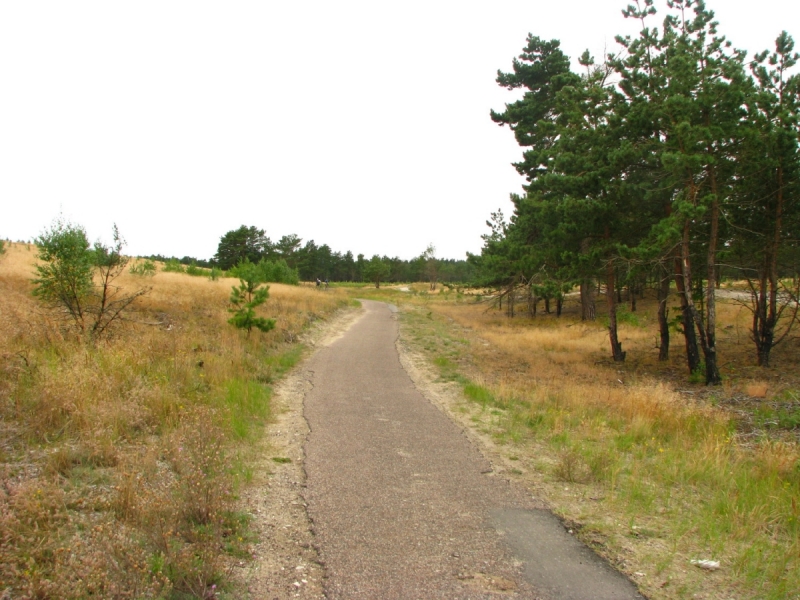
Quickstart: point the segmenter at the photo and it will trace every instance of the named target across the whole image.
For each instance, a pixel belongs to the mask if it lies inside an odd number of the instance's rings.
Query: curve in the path
[[[419,392],[401,365],[395,345],[398,334],[396,315],[386,304],[364,301],[364,315],[337,341],[317,353],[307,365],[313,387],[305,399],[305,414],[311,430],[305,446],[307,479],[306,498],[320,556],[326,571],[325,591],[328,598],[360,598],[401,599],[523,597],[579,600],[640,598],[634,586],[569,535],[555,517],[537,508],[527,492],[492,474],[490,465],[460,429]]]

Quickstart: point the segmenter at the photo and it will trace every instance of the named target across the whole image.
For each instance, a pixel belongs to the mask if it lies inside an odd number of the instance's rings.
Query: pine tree
[[[269,258],[272,247],[271,241],[263,229],[259,229],[254,226],[249,227],[242,225],[238,229],[229,231],[221,237],[215,257],[216,265],[225,270],[232,268],[241,262],[247,260],[253,263],[257,263],[263,258]]]
[[[782,262],[793,255],[798,246],[795,235],[800,209],[797,199],[800,188],[800,154],[798,150],[797,130],[800,119],[800,76],[788,74],[800,57],[795,51],[793,39],[784,31],[776,39],[774,52],[765,51],[757,55],[751,67],[755,84],[748,106],[749,133],[740,156],[741,173],[737,201],[729,213],[737,229],[732,244],[741,272],[749,283],[753,321],[751,333],[756,349],[757,361],[760,366],[769,366],[771,349],[787,337],[796,321],[797,309],[797,289],[786,289],[780,278]],[[779,322],[787,309],[794,314],[780,330]]]
[[[256,316],[255,309],[266,301],[269,296],[269,286],[263,285],[258,266],[249,264],[243,265],[238,269],[240,282],[238,286],[233,286],[230,298],[230,302],[232,306],[229,310],[234,315],[227,321],[239,329],[246,329],[248,339],[254,327],[263,332],[271,331],[275,325],[275,320]]]

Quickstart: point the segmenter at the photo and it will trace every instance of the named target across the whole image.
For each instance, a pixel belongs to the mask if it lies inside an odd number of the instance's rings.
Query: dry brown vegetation
[[[800,590],[800,345],[796,339],[774,350],[772,369],[757,368],[747,332],[749,313],[731,299],[720,302],[720,353],[725,385],[710,389],[690,379],[678,334],[674,334],[670,362],[657,362],[655,302],[641,300],[637,312],[624,314],[620,337],[628,353],[625,364],[611,362],[608,338],[601,314],[595,323],[580,322],[577,306],[568,304],[564,315],[518,316],[512,319],[470,296],[450,291],[434,297],[419,289],[417,293],[395,294],[390,301],[400,305],[405,338],[437,364],[441,379],[460,387],[467,400],[461,408],[476,429],[503,446],[509,473],[534,489],[582,538],[630,575],[650,598],[799,598]],[[700,569],[691,560],[720,561],[717,571]]]
[[[138,301],[125,322],[94,344],[80,340],[58,314],[40,307],[30,293],[36,247],[11,243],[0,260],[0,567],[0,593],[15,598],[225,598],[230,558],[248,555],[247,516],[235,512],[236,491],[250,479],[248,448],[270,417],[270,381],[297,361],[303,350],[296,337],[308,323],[327,315],[348,301],[339,291],[274,285],[261,313],[276,320],[275,330],[247,338],[227,322],[231,279],[217,281],[162,271],[145,283],[154,289]],[[142,287],[142,280],[126,273],[117,282],[127,290]]]

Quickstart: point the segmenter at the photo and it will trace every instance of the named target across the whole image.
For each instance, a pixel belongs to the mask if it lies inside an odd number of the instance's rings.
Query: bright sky
[[[587,47],[597,57],[616,47],[613,35],[633,31],[619,13],[628,0],[526,0],[282,1],[115,0],[11,2],[0,4],[0,238],[33,239],[60,214],[86,227],[91,239],[108,239],[115,221],[128,243],[128,253],[212,257],[222,234],[243,224],[262,227],[274,241],[291,232],[341,251],[413,258],[433,242],[440,257],[463,258],[466,251],[479,252],[488,214],[500,207],[510,214],[509,193],[521,191],[522,180],[510,165],[522,154],[509,130],[492,124],[489,113],[515,97],[495,84],[496,70],[510,71],[512,58],[522,51],[528,31],[545,39],[557,38],[573,60]],[[729,40],[751,52],[774,47],[773,41],[783,27],[800,40],[800,3],[795,0],[708,0]]]

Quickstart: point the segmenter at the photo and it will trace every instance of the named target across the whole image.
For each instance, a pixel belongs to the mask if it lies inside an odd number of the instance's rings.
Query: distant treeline
[[[263,260],[275,263],[282,260],[290,268],[296,271],[301,281],[327,280],[333,282],[358,282],[370,280],[368,264],[377,259],[386,266],[386,276],[380,279],[385,282],[402,282],[427,281],[433,278],[442,283],[464,283],[474,280],[476,267],[465,260],[439,259],[434,256],[432,246],[416,257],[407,261],[397,257],[379,256],[366,258],[364,254],[355,255],[349,251],[343,253],[332,250],[327,244],[318,245],[312,240],[304,242],[296,235],[283,236],[278,242],[272,242],[261,228],[243,226],[235,230],[230,231],[221,237],[217,252],[213,258],[206,260],[188,256],[180,258],[154,254],[145,258],[163,262],[176,261],[182,264],[208,268],[216,267],[228,271],[246,259],[255,264]]]
[[[192,265],[205,268],[212,268],[214,265],[213,260],[198,259],[194,257],[186,256],[180,258],[172,256],[168,257],[160,254],[152,254],[152,255],[140,257],[165,263],[172,262],[177,262],[183,265],[191,266]]]

